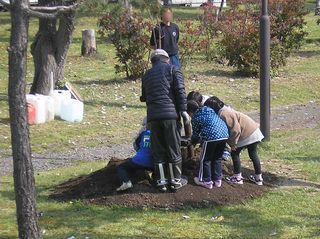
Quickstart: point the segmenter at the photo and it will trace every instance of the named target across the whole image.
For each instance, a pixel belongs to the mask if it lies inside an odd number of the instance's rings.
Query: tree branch
[[[2,0],[0,0],[0,4],[1,4],[6,8],[9,10],[11,7],[10,3],[8,3]]]
[[[76,4],[69,6],[54,6],[50,7],[42,6],[30,6],[29,9],[35,11],[48,13],[52,12],[61,11],[67,11],[77,8],[79,4],[76,3]]]
[[[49,13],[45,13],[37,11],[32,10],[28,8],[26,8],[25,11],[29,16],[37,17],[39,18],[52,19],[56,19],[58,17],[59,13],[60,12]]]
[[[25,8],[26,13],[30,16],[41,18],[49,19],[53,19],[58,18],[61,14],[75,10],[79,5],[80,4],[73,4],[75,5],[67,6],[63,6],[45,7],[30,7],[26,9]]]

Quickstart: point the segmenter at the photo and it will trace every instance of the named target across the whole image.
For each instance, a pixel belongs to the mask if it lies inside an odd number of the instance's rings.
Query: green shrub
[[[259,29],[260,7],[256,0],[229,0],[230,8],[223,13],[222,20],[219,27],[222,32],[222,37],[218,44],[221,56],[229,59],[229,65],[236,67],[239,71],[248,75],[258,76],[259,72],[260,57],[259,56]],[[269,10],[271,26],[271,64],[272,74],[276,74],[278,69],[286,64],[286,59],[292,52],[300,47],[303,39],[307,34],[304,28],[305,22],[304,17],[307,13],[304,8],[304,0],[289,1],[285,0],[269,0]]]
[[[152,29],[152,22],[144,19],[136,13],[124,8],[115,8],[115,9],[107,13],[100,19],[99,24],[100,28],[98,33],[103,37],[108,37],[116,49],[117,64],[115,65],[116,73],[125,72],[128,79],[136,79],[142,76],[146,69],[148,64],[146,56],[150,49],[149,44],[150,33]]]

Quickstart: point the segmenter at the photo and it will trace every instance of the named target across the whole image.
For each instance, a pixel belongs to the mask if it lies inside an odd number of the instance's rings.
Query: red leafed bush
[[[218,8],[212,5],[209,5],[202,7],[203,13],[199,17],[198,21],[181,21],[178,23],[181,29],[181,39],[179,43],[180,49],[181,60],[184,65],[197,53],[203,54],[207,58],[205,59],[209,61],[213,60],[216,56],[216,41],[218,28],[217,13]]]
[[[223,36],[218,43],[220,54],[229,60],[229,64],[238,68],[239,71],[248,75],[258,75],[259,71],[259,29],[260,7],[257,0],[229,0],[230,8],[223,13],[220,28]],[[285,0],[269,0],[269,10],[271,25],[271,65],[272,73],[276,74],[278,69],[286,64],[286,59],[290,53],[300,47],[303,39],[307,33],[303,28],[305,24],[304,17],[307,13],[304,8],[304,0],[289,1]]]
[[[116,56],[118,63],[115,65],[116,73],[125,72],[127,77],[131,79],[136,79],[142,76],[146,69],[148,64],[146,57],[149,50],[149,39],[152,26],[151,21],[144,19],[136,13],[124,8],[119,8],[107,13],[100,19],[99,24],[100,28],[99,33],[102,37],[106,37],[110,39],[116,50]]]
[[[181,63],[184,67],[185,66],[195,54],[199,52],[207,46],[205,40],[204,36],[203,38],[204,31],[203,27],[201,25],[198,21],[182,21],[178,23],[180,27],[180,33],[181,35],[179,43],[180,55]]]

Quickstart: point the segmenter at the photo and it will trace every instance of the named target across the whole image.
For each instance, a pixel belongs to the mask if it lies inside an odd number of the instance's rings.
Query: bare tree
[[[0,3],[10,10],[11,18],[11,30],[10,47],[8,48],[9,56],[9,75],[8,94],[12,144],[13,166],[13,172],[18,230],[20,239],[41,239],[42,237],[38,224],[36,208],[36,193],[33,167],[31,157],[31,149],[29,137],[29,130],[27,116],[26,93],[26,76],[27,58],[28,36],[29,17],[34,16],[53,19],[62,12],[67,10],[64,7],[36,9],[31,8],[28,0],[19,0],[11,1],[10,5],[6,1],[0,0]]]
[[[75,13],[74,8],[66,8],[65,10],[53,18],[45,18],[41,17],[39,20],[39,28],[35,38],[31,46],[31,52],[33,56],[35,71],[34,78],[30,93],[36,93],[48,95],[50,90],[50,79],[51,71],[53,74],[53,81],[54,85],[64,78],[64,69],[67,53],[72,39],[72,35],[74,28],[74,19]],[[45,0],[39,0],[39,4],[42,6],[54,6],[58,4],[65,4],[69,3],[65,1]]]

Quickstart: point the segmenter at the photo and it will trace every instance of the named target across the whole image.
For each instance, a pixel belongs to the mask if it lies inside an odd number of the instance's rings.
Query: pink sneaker
[[[195,177],[194,180],[195,184],[199,185],[200,186],[204,187],[208,189],[212,189],[213,187],[213,183],[212,181],[208,182],[204,182],[200,181],[198,177]]]
[[[220,188],[222,184],[222,180],[217,180],[215,181],[214,182],[213,187],[215,187]]]

